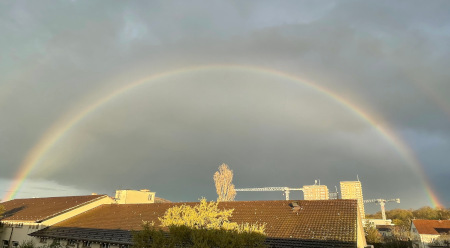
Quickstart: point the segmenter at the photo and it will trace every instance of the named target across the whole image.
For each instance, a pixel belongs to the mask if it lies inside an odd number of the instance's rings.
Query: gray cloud
[[[447,83],[450,78],[446,65],[450,63],[448,3],[444,1],[422,2],[355,1],[323,2],[294,1],[279,2],[261,1],[253,3],[214,1],[206,6],[201,2],[138,2],[103,5],[99,3],[64,2],[48,4],[17,1],[0,5],[0,58],[1,81],[0,86],[0,150],[2,179],[12,178],[23,158],[53,123],[69,113],[75,113],[112,90],[154,73],[200,64],[239,64],[261,66],[286,72],[311,80],[343,97],[389,125],[412,149],[424,166],[424,172],[445,203],[449,204],[448,183],[449,121],[450,116]],[[155,189],[160,196],[175,200],[195,200],[201,196],[215,198],[212,179],[213,173],[222,162],[229,163],[236,173],[235,184],[243,187],[279,185],[300,186],[318,178],[330,187],[342,180],[351,180],[360,174],[366,197],[401,197],[405,207],[417,207],[428,203],[418,175],[414,175],[392,146],[362,120],[332,100],[300,85],[260,74],[228,71],[193,74],[143,86],[115,99],[82,121],[48,152],[31,177],[69,185],[81,190],[110,192],[119,187]],[[282,196],[275,194],[259,194],[243,193],[242,199],[265,199]]]

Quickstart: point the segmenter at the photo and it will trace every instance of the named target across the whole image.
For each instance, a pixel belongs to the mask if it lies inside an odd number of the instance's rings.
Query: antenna
[[[357,180],[360,181],[359,178],[358,173],[357,176]]]

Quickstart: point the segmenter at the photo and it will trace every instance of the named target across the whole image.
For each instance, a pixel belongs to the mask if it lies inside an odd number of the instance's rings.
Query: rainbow
[[[382,125],[373,117],[347,100],[333,92],[321,86],[299,78],[293,75],[283,72],[268,68],[258,67],[243,65],[205,65],[201,66],[188,67],[159,73],[128,84],[113,91],[97,100],[81,111],[72,115],[68,118],[62,118],[48,129],[39,141],[28,153],[20,166],[18,171],[9,189],[3,199],[8,200],[13,199],[20,189],[26,179],[34,168],[38,166],[51,148],[66,135],[72,129],[85,118],[115,98],[142,85],[159,80],[162,80],[172,76],[180,76],[187,73],[198,72],[204,72],[214,70],[228,70],[267,74],[295,82],[312,89],[328,97],[337,103],[353,112],[357,116],[368,123],[375,128],[378,133],[394,148],[413,170],[417,174],[422,177],[423,184],[430,201],[433,206],[438,207],[442,206],[437,196],[434,192],[427,179],[422,166],[409,147],[402,142],[391,130]]]

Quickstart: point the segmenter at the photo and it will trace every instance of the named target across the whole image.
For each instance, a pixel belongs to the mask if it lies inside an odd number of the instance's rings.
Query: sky
[[[387,204],[387,209],[432,206],[431,194],[446,207],[450,207],[450,74],[450,1],[201,1],[5,1],[0,3],[0,159],[0,198],[4,199],[13,193],[15,198],[41,197],[103,193],[113,196],[116,189],[151,189],[157,196],[173,201],[197,201],[200,197],[216,200],[213,174],[223,162],[233,170],[235,188],[277,186],[297,187],[313,184],[317,178],[333,192],[340,181],[361,180],[364,198],[401,198],[401,204]],[[236,200],[284,200],[282,192],[238,192]],[[291,199],[302,199],[302,193],[291,193]],[[371,213],[379,209],[375,204],[366,206]]]

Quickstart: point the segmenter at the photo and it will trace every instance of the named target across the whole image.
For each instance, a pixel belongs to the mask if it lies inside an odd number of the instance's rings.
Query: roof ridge
[[[83,195],[65,196],[61,196],[43,197],[25,198],[19,198],[13,199],[8,201],[0,202],[0,204],[4,204],[4,203],[13,201],[22,200],[29,200],[44,199],[61,198],[78,197],[95,196],[105,196],[108,194],[103,194],[99,195]]]
[[[96,197],[90,200],[79,204],[69,208],[65,209],[64,210],[53,214],[42,218],[43,219],[39,219],[35,222],[39,222],[38,223],[51,218],[59,215],[63,213],[68,212],[81,206],[88,204],[97,200],[101,198],[108,197],[110,196],[104,195],[95,195],[99,197]]]

